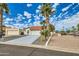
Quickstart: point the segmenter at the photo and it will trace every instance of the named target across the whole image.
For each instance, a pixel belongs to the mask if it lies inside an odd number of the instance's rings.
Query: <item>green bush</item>
[[[68,33],[69,33],[72,31],[70,30],[65,31]]]
[[[59,33],[59,31],[57,30],[54,32]]]
[[[45,40],[48,35],[49,37],[50,32],[47,30],[42,30],[41,32],[41,36],[45,37]]]
[[[59,32],[62,34],[60,35],[64,35],[68,34],[64,31]]]
[[[55,29],[55,27],[51,24],[48,25],[49,31],[49,32],[53,32]]]
[[[27,33],[29,33],[29,30],[27,30]]]
[[[77,29],[79,32],[79,24],[77,24]]]

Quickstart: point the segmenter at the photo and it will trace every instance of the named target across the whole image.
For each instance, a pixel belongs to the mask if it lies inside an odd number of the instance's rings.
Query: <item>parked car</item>
[[[24,32],[21,32],[21,35],[24,35]]]

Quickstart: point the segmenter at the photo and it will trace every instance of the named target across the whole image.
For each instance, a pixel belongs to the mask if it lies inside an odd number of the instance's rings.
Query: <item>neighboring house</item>
[[[19,33],[19,29],[18,28],[14,28],[3,26],[2,30],[3,28],[3,32],[5,35],[6,36],[18,35],[21,35]],[[0,28],[1,30],[1,26]]]
[[[30,30],[29,35],[40,35],[40,31],[42,30],[42,26],[34,26],[30,27]]]
[[[29,26],[28,28],[25,28],[23,29],[24,35],[29,35],[30,30]]]
[[[40,31],[42,30],[42,26],[31,26],[33,27],[24,28],[23,31],[25,35],[40,35]]]
[[[5,36],[11,36],[16,35],[20,35],[19,31],[20,30],[16,28],[6,27]]]

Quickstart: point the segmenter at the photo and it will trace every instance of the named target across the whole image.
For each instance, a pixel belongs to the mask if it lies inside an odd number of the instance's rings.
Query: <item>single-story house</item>
[[[42,30],[42,26],[34,26],[30,27],[30,30],[29,35],[40,35],[40,31]]]
[[[28,28],[23,28],[24,35],[29,35],[30,30],[29,26]]]
[[[17,28],[6,27],[5,36],[11,36],[16,35],[20,35],[19,29]]]
[[[19,29],[18,28],[14,28],[3,26],[2,28],[3,32],[5,35],[6,36],[18,35],[21,35],[19,33]],[[1,26],[0,28],[1,30]]]

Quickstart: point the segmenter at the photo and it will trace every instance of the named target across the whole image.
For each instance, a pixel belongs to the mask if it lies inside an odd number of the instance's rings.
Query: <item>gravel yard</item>
[[[53,36],[51,40],[52,41],[50,41],[48,46],[55,46],[63,48],[75,49],[79,49],[79,36],[68,35],[65,35],[61,36],[57,37],[59,36]]]

